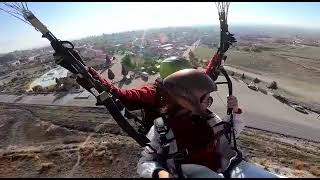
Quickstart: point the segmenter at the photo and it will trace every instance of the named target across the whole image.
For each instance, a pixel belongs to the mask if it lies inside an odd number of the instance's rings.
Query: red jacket
[[[159,110],[161,106],[160,100],[160,96],[157,96],[158,90],[157,92],[157,87],[156,83],[152,84],[148,84],[140,88],[135,88],[127,90],[128,89],[121,89],[108,82],[108,81],[100,76],[98,72],[96,72],[93,68],[89,68],[89,71],[92,76],[96,79],[100,81],[101,83],[109,88],[117,94],[117,98],[125,105],[128,110],[136,110],[143,109],[145,117],[143,118],[146,120],[150,120],[149,122],[145,122],[147,126],[147,128],[151,128],[153,124],[153,120],[160,116],[160,114]]]
[[[100,76],[93,68],[89,68],[89,72],[92,74],[95,79],[97,79],[104,84],[104,85],[113,90],[117,93],[119,99],[130,109],[137,108],[135,109],[151,107],[156,108],[157,108],[159,104],[158,103],[155,96],[156,94],[156,85],[154,84],[149,84],[141,88],[137,89],[133,88],[128,90],[119,88],[110,83],[105,79]],[[215,55],[209,63],[206,68],[205,73],[211,76],[216,66],[218,61],[217,60],[218,55]]]

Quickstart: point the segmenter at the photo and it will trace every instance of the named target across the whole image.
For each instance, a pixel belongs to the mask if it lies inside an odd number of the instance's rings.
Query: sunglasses
[[[200,98],[200,102],[203,103],[207,104],[207,107],[210,107],[211,106],[213,102],[213,98],[210,96],[208,97],[206,101],[204,101],[204,98],[207,96],[204,96]]]

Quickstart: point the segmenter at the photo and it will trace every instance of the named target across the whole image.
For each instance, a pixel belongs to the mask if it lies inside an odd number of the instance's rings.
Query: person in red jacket
[[[89,68],[89,72],[95,79],[99,81],[111,91],[130,110],[145,109],[145,122],[149,131],[148,136],[154,131],[154,120],[166,116],[168,120],[169,127],[173,130],[177,144],[177,149],[186,149],[190,154],[187,161],[194,164],[201,164],[213,170],[217,170],[222,168],[226,165],[221,161],[223,150],[217,151],[219,146],[213,137],[216,136],[215,131],[211,126],[222,120],[207,109],[212,104],[213,100],[209,93],[218,90],[214,82],[217,77],[215,72],[217,63],[217,56],[209,63],[205,71],[193,68],[189,61],[185,59],[174,57],[163,60],[160,66],[160,79],[157,79],[155,83],[146,85],[140,88],[126,89],[122,89],[110,83],[96,72],[93,68]],[[153,164],[158,164],[156,151],[150,154],[143,156],[138,166],[138,173],[143,177],[161,177],[170,176],[170,170]],[[234,113],[241,114],[241,109],[238,108],[237,98],[229,95],[227,104],[229,108],[232,108]],[[244,127],[239,114],[235,119],[235,124],[239,124],[238,133]],[[152,143],[158,140],[148,137]]]
[[[116,94],[117,98],[125,105],[128,110],[135,110],[144,109],[144,117],[146,125],[146,129],[149,129],[153,124],[153,120],[160,116],[163,107],[166,105],[167,101],[161,90],[161,80],[165,78],[169,75],[179,70],[190,68],[194,68],[189,61],[183,58],[177,57],[171,57],[162,61],[160,65],[160,77],[155,82],[151,84],[147,84],[142,87],[138,88],[126,89],[122,89],[114,85],[109,82],[104,78],[94,69],[90,67],[88,71],[93,77],[95,79],[99,81],[111,91]]]
[[[130,110],[135,110],[144,109],[144,119],[148,130],[153,124],[153,120],[160,116],[162,108],[166,105],[167,101],[161,90],[161,80],[165,78],[169,75],[179,70],[190,68],[194,68],[189,61],[183,58],[179,57],[171,57],[162,61],[160,65],[160,77],[152,84],[148,84],[140,88],[124,89],[119,88],[106,80],[105,78],[101,77],[97,71],[90,67],[89,72],[95,79],[100,81],[102,84],[115,93],[121,102]],[[209,63],[206,69],[205,68],[205,73],[209,75],[213,80],[216,80],[217,76],[215,72],[215,69],[218,63],[218,55],[215,55]]]

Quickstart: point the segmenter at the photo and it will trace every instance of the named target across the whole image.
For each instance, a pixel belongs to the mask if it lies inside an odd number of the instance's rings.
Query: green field
[[[207,47],[203,45],[201,45],[195,49],[194,52],[195,56],[200,59],[202,60],[206,60],[211,59],[216,51],[216,49],[212,49]]]

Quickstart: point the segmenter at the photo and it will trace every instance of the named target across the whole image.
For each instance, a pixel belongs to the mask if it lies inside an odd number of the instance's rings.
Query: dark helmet
[[[198,69],[183,69],[172,74],[167,77],[163,80],[163,86],[166,91],[173,100],[180,105],[196,114],[203,115],[207,113],[201,108],[201,100],[205,95],[209,93],[217,90],[217,87],[213,80],[203,71]]]

